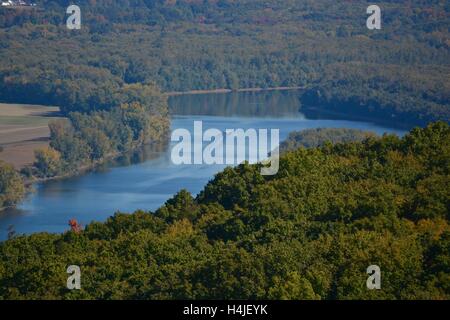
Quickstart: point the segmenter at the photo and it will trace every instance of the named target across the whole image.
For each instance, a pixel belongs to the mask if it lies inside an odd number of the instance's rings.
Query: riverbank
[[[27,198],[37,190],[33,187],[37,184],[53,181],[60,181],[84,175],[99,169],[104,165],[109,166],[120,159],[127,157],[132,157],[146,148],[150,148],[153,150],[160,151],[167,147],[167,142],[157,142],[137,145],[127,151],[112,153],[109,154],[103,158],[81,166],[64,174],[60,174],[55,176],[42,178],[34,176],[26,178],[22,174],[22,182],[25,188],[25,193],[23,198]],[[0,207],[0,217],[9,210],[18,208],[15,204],[10,206],[6,206]]]
[[[167,142],[156,142],[144,144],[140,144],[133,147],[125,151],[121,152],[110,153],[103,158],[95,161],[94,162],[77,167],[76,169],[65,174],[55,175],[57,176],[43,178],[33,177],[24,181],[24,183],[27,188],[34,184],[60,180],[74,177],[82,175],[88,173],[105,164],[111,161],[113,161],[119,158],[127,155],[132,154],[146,147],[163,148],[167,145],[168,140],[167,138]]]
[[[251,88],[233,89],[229,89],[221,88],[223,89],[200,90],[195,90],[176,92],[169,92],[163,94],[170,96],[189,95],[212,94],[230,93],[237,92],[235,93],[244,92],[252,92],[275,91],[279,91],[296,90],[305,89],[308,87],[293,86],[295,87],[282,87],[260,88]]]

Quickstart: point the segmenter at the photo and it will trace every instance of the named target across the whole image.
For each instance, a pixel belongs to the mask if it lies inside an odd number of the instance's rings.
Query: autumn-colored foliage
[[[71,231],[75,232],[76,233],[80,233],[82,230],[82,226],[76,221],[78,220],[72,219],[70,220],[69,221],[69,225],[71,229]]]

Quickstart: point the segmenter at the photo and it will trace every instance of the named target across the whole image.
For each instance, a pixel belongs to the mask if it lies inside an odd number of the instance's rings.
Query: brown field
[[[10,104],[4,104],[0,103],[0,146],[4,149],[0,154],[0,160],[13,164],[18,169],[32,163],[34,159],[34,150],[48,145],[49,133],[48,122],[58,116],[59,111],[59,107],[50,107],[34,105]]]

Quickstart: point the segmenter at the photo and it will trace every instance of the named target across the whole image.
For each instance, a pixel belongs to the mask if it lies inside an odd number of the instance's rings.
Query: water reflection
[[[159,158],[166,152],[169,146],[169,141],[165,141],[167,142],[163,144],[158,144],[146,145],[140,148],[124,154],[114,159],[111,159],[100,165],[93,170],[96,172],[108,172],[111,168],[120,167],[125,167],[141,163],[147,161]]]
[[[179,115],[201,115],[231,117],[304,117],[299,111],[300,107],[299,90],[287,90],[285,91],[270,91],[248,92],[221,93],[197,95],[190,95],[174,96],[169,98],[170,110],[172,114]]]

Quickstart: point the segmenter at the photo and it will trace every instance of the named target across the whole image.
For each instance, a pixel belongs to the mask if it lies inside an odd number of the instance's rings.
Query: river
[[[17,234],[40,232],[61,232],[69,229],[68,220],[75,219],[84,226],[92,221],[104,221],[116,212],[132,212],[138,209],[155,210],[179,190],[184,188],[196,195],[204,186],[219,171],[225,166],[191,165],[174,165],[170,159],[170,147],[164,150],[157,150],[147,147],[140,151],[111,162],[83,175],[66,179],[36,184],[32,193],[15,209],[8,210],[0,214],[0,240],[6,239],[8,227],[12,225]],[[192,131],[194,121],[202,119],[204,129],[215,128],[222,130],[242,128],[267,129],[280,129],[280,141],[284,140],[290,131],[322,127],[338,127],[354,128],[372,131],[378,134],[389,133],[403,135],[405,130],[376,124],[367,120],[359,121],[347,114],[329,115],[322,113],[301,111],[297,91],[272,91],[270,92],[190,95],[170,97],[169,103],[172,115],[172,129],[185,128]]]

